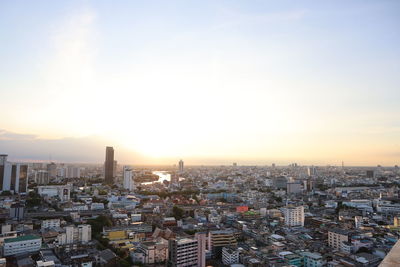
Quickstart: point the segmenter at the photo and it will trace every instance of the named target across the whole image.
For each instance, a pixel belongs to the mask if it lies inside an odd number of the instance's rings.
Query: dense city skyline
[[[113,267],[400,267],[400,0],[205,0],[201,1],[161,0],[132,1],[126,0],[1,0],[0,8],[0,267],[56,267],[60,266]]]
[[[55,160],[59,162],[102,162],[103,146],[112,145],[121,153],[117,156],[123,163],[154,164],[172,164],[183,157],[188,164],[227,164],[231,161],[246,164],[291,164],[340,165],[343,160],[347,165],[395,166],[400,158],[399,64],[400,60],[399,17],[400,3],[396,1],[334,1],[330,2],[304,1],[261,1],[253,3],[238,1],[167,2],[157,1],[153,3],[122,1],[115,3],[83,1],[1,1],[0,6],[0,33],[6,41],[0,43],[0,102],[2,109],[0,117],[0,147],[15,160]],[[85,156],[77,152],[81,146],[87,148]]]

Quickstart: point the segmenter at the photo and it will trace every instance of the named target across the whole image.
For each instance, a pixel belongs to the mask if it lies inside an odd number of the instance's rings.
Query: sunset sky
[[[50,156],[56,161],[77,162],[104,162],[105,145],[114,146],[116,159],[120,162],[138,164],[173,164],[182,158],[188,164],[269,164],[274,163],[325,164],[340,165],[342,160],[348,165],[400,165],[400,1],[345,0],[341,1],[68,1],[11,1],[0,1],[0,153],[9,154],[11,160],[48,160]]]

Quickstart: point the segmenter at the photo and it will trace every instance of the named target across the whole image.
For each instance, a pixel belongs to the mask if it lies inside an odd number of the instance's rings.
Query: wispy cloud
[[[3,140],[33,140],[37,138],[37,136],[36,135],[28,134],[21,134],[12,132],[2,129],[0,129],[0,141]]]
[[[47,161],[51,158],[57,162],[73,162],[102,163],[104,160],[105,146],[114,146],[113,143],[99,136],[70,137],[50,139],[42,138],[32,134],[24,134],[12,132],[4,129],[0,129],[0,154],[4,153],[9,155],[10,160],[15,161]],[[116,146],[116,159],[121,163],[142,163],[149,159],[134,151]]]

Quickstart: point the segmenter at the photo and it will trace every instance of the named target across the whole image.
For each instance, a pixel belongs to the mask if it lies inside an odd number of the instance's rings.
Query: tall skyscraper
[[[106,147],[106,153],[104,166],[105,172],[105,182],[109,184],[115,183],[114,182],[114,151],[113,147]]]
[[[124,189],[126,189],[130,191],[133,191],[134,189],[133,172],[132,169],[128,166],[124,166],[123,171],[123,183]]]
[[[23,164],[17,164],[19,163],[14,164],[7,161],[7,155],[3,154],[0,157],[0,191],[12,191],[18,193],[27,193],[28,173],[28,166]]]
[[[181,174],[184,170],[184,164],[183,160],[180,160],[179,163],[179,172],[181,172]]]
[[[113,169],[113,177],[116,177],[117,175],[117,162],[118,161],[114,160]]]

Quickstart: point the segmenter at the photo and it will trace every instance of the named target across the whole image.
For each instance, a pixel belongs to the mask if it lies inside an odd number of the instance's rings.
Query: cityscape
[[[392,0],[278,0],[129,1],[83,0],[1,0],[0,8],[0,267],[383,267],[400,267],[400,1]]]
[[[377,266],[384,260],[389,261],[391,250],[398,240],[400,225],[400,210],[399,167],[366,167],[338,166],[305,166],[295,163],[285,166],[273,164],[266,166],[242,166],[236,163],[223,166],[187,166],[183,159],[171,166],[119,166],[117,159],[118,151],[109,145],[105,150],[104,164],[68,164],[51,162],[29,163],[10,163],[6,154],[0,155],[1,217],[2,262],[19,266],[235,266]],[[395,266],[388,263],[379,266]]]

